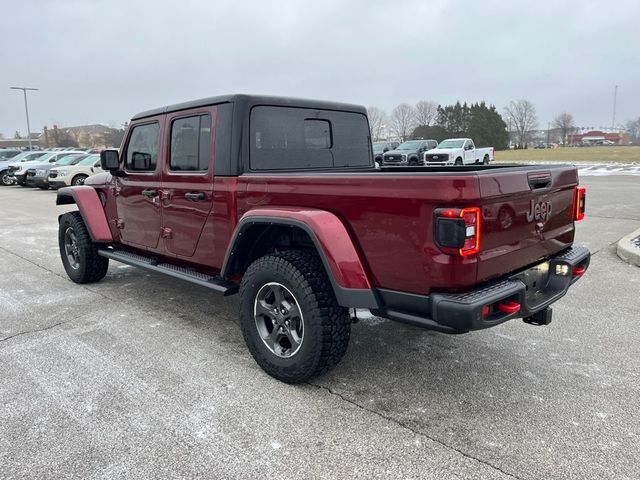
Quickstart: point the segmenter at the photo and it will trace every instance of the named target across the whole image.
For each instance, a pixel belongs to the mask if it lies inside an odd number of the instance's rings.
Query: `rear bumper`
[[[470,292],[453,294],[449,293],[434,293],[429,296],[423,296],[385,290],[379,291],[384,306],[372,313],[393,320],[447,333],[459,333],[488,328],[515,318],[527,318],[543,310],[566,294],[570,286],[580,278],[589,266],[590,252],[586,247],[572,247],[562,252],[550,257],[544,262],[523,271],[486,283]],[[495,307],[499,304],[513,305],[518,304],[520,308],[514,312],[502,311]],[[548,274],[541,278],[539,272],[548,268]],[[491,306],[488,315],[485,306]]]

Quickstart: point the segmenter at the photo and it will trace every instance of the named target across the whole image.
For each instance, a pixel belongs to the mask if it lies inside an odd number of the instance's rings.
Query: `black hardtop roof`
[[[159,115],[170,112],[174,112],[199,107],[227,103],[235,103],[247,105],[247,112],[252,107],[256,105],[264,105],[283,106],[307,108],[346,111],[366,114],[366,108],[362,106],[358,105],[328,101],[271,96],[238,94],[232,94],[209,97],[161,107],[139,113],[132,117],[133,120]]]

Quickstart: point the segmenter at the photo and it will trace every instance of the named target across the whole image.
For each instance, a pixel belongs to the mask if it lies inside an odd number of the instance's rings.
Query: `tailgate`
[[[578,183],[577,170],[572,166],[541,166],[523,170],[499,172],[488,171],[478,176],[483,209],[481,247],[478,257],[477,281],[479,282],[523,268],[570,246],[574,238],[573,200],[575,187]]]

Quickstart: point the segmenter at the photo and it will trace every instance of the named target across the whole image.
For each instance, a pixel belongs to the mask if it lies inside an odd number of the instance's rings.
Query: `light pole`
[[[34,91],[40,90],[36,88],[22,87],[10,87],[10,89],[23,90],[25,108],[27,124],[28,134],[29,149],[31,152],[32,148],[30,129],[29,116],[28,109],[27,96],[26,94],[27,90]]]

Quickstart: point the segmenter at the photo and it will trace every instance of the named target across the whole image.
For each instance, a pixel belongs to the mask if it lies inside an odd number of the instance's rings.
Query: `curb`
[[[617,254],[620,258],[628,263],[633,265],[640,266],[640,248],[632,245],[631,241],[636,238],[640,237],[640,229],[635,231],[624,237],[618,242],[617,247]]]

